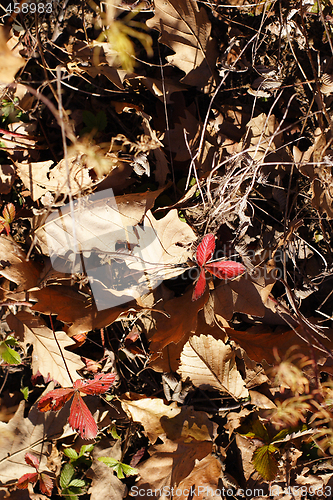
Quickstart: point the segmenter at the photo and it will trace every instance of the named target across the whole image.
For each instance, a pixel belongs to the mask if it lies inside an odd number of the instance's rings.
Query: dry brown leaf
[[[64,387],[70,387],[74,381],[80,378],[77,372],[85,366],[78,355],[68,351],[64,348],[76,344],[63,332],[57,331],[55,334],[62,351],[62,356],[54,337],[53,332],[46,325],[42,319],[25,311],[19,311],[16,315],[10,314],[7,316],[6,320],[10,328],[15,331],[20,340],[25,346],[30,343],[33,347],[32,366],[34,376],[39,371],[46,379],[49,377],[57,382]],[[67,369],[64,365],[63,356],[66,361]],[[72,380],[70,379],[67,368],[71,376]]]
[[[61,160],[51,171],[51,167],[55,163],[51,160],[41,162],[14,162],[17,169],[18,174],[26,188],[30,191],[32,199],[36,201],[48,191],[59,194],[68,194],[69,190],[68,185],[65,164],[65,160]],[[68,158],[70,172],[71,190],[72,195],[78,194],[92,186],[93,182],[89,174],[89,170],[82,164],[77,161],[77,157]]]
[[[191,407],[183,406],[180,413],[173,417],[164,414],[160,419],[161,424],[168,438],[174,441],[181,439],[187,442],[194,440],[199,441],[212,441],[217,434],[217,425],[210,420],[209,419],[207,413],[202,411],[196,411]]]
[[[246,481],[252,476],[253,480],[255,478],[259,480],[260,478],[259,474],[256,472],[252,463],[253,455],[254,452],[257,448],[257,444],[251,440],[236,433],[236,441],[238,449],[241,455],[242,465],[243,472],[245,477]]]
[[[222,470],[222,466],[219,460],[211,454],[210,454],[201,460],[196,462],[193,469],[189,475],[179,484],[174,496],[175,499],[180,500],[187,500],[191,491],[195,491],[194,496],[195,500],[207,500],[205,499],[217,500],[221,500],[221,495],[218,494],[217,490],[219,490],[218,485]],[[180,495],[176,492],[181,492]]]
[[[312,193],[312,205],[320,213],[324,211],[330,219],[333,219],[333,184],[332,167],[330,157],[332,152],[330,148],[331,144],[331,136],[330,132],[325,133],[318,127],[314,134],[315,142],[307,151],[302,152],[295,146],[293,150],[294,157],[299,171],[306,176],[312,181],[311,185]]]
[[[126,487],[116,475],[112,469],[102,462],[98,461],[98,457],[110,457],[120,461],[122,460],[121,442],[117,441],[110,446],[110,440],[104,439],[95,445],[92,455],[93,461],[91,467],[87,472],[87,475],[92,481],[91,485],[88,491],[90,500],[122,500],[125,495]]]
[[[51,441],[58,438],[63,435],[63,427],[68,416],[65,415],[67,409],[61,410],[57,413],[53,412],[43,413],[38,410],[37,403],[33,405],[29,412],[28,417],[24,419],[25,401],[22,400],[14,416],[7,424],[0,422],[0,445],[0,480],[2,484],[7,483],[14,483],[23,474],[33,472],[32,468],[26,464],[24,458],[25,454],[29,451],[36,454],[41,460],[41,470],[47,470],[47,456],[51,447]],[[73,430],[67,430],[66,435],[74,434]]]
[[[196,331],[198,311],[203,308],[208,295],[208,291],[197,301],[191,301],[193,290],[192,288],[182,296],[172,299],[166,302],[163,309],[168,316],[161,314],[154,313],[155,325],[154,330],[148,333],[148,337],[151,342],[150,349],[153,354],[153,360],[157,357],[159,352],[166,346],[172,342],[176,344],[185,336],[192,332]]]
[[[9,280],[17,284],[18,286],[17,291],[28,290],[36,285],[39,281],[40,271],[39,267],[31,260],[26,260],[26,254],[21,249],[19,245],[15,242],[11,236],[0,235],[0,274]]]
[[[180,408],[178,408],[176,403],[171,403],[170,405],[166,405],[161,399],[155,398],[142,398],[144,399],[132,400],[128,400],[122,399],[121,402],[123,408],[133,421],[139,422],[143,425],[146,434],[150,441],[154,444],[158,438],[165,434],[165,430],[162,425],[161,421],[161,417],[165,417],[172,418],[180,412]]]
[[[14,55],[12,51],[9,49],[9,45],[6,41],[5,29],[1,25],[0,30],[0,84],[8,84],[13,82],[16,74],[20,68],[24,66],[26,61],[19,55]]]
[[[210,36],[211,30],[211,25],[206,12],[203,8],[199,8],[197,4],[194,0],[155,0],[154,4],[155,8],[155,14],[153,18],[147,21],[148,28],[157,29],[161,34],[159,38],[159,42],[165,44],[173,50],[176,54],[166,57],[168,62],[178,67],[187,74],[181,80],[182,83],[199,87],[205,87],[213,75],[217,53],[215,44],[213,40]]]
[[[228,394],[237,399],[248,397],[248,391],[236,365],[235,354],[230,346],[225,344],[222,340],[217,340],[213,337],[209,335],[192,336],[184,347],[181,356],[181,364],[178,371],[184,381],[188,376],[194,385],[203,389],[216,389],[225,394]]]
[[[140,479],[136,486],[144,494],[139,497],[145,500],[152,497],[149,490],[161,489],[161,493],[160,500],[165,500],[170,497],[171,488],[176,487],[191,473],[194,467],[196,460],[201,460],[206,456],[211,453],[212,447],[212,443],[207,441],[186,443],[182,441],[174,442],[170,440],[166,440],[163,444],[149,447],[150,458],[136,467],[139,471]]]
[[[230,321],[235,312],[239,312],[259,317],[263,317],[265,313],[265,307],[259,292],[260,287],[256,285],[244,277],[240,277],[225,284],[219,284],[212,293],[212,295],[214,302],[214,311],[216,315]]]
[[[273,333],[270,332],[266,333],[259,331],[258,333],[258,328],[254,326],[243,332],[237,331],[230,329],[225,329],[231,339],[236,341],[246,352],[250,359],[251,359],[261,364],[263,360],[272,365],[277,363],[273,353],[276,346],[281,356],[292,346],[298,345],[301,352],[308,355],[308,348],[295,333],[291,330]],[[261,330],[267,331],[268,327],[263,326]]]
[[[224,428],[228,431],[229,437],[229,439],[234,430],[238,428],[248,415],[250,415],[251,411],[245,408],[242,408],[239,412],[235,413],[236,412],[230,412],[230,410],[227,414],[227,422],[224,426]]]

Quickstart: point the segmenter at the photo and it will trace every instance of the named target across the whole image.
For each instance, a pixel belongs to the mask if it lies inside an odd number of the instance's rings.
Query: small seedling
[[[17,340],[12,336],[10,334],[6,339],[0,342],[0,355],[3,361],[8,364],[20,364],[21,362],[21,358],[18,352],[17,352],[9,346],[17,346],[18,344]]]
[[[124,480],[125,476],[129,476],[138,474],[138,470],[126,464],[122,463],[115,459],[108,457],[99,457],[98,460],[106,464],[108,467],[113,468],[116,473],[118,478]]]
[[[66,463],[63,468],[60,475],[60,481],[59,481],[61,489],[62,489],[61,494],[68,499],[73,500],[78,500],[78,495],[81,495],[83,493],[82,488],[86,486],[86,482],[84,480],[75,478],[75,469],[72,463]]]

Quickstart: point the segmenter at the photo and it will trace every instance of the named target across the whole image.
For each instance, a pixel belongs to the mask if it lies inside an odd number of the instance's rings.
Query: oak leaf
[[[176,54],[166,57],[167,61],[176,66],[187,74],[180,82],[200,87],[204,87],[212,76],[216,58],[216,49],[214,41],[210,36],[211,30],[211,25],[206,12],[203,7],[199,8],[197,3],[193,0],[157,0],[154,2],[155,10],[155,14],[153,18],[147,21],[148,27],[158,30],[161,34],[159,38],[159,42],[165,44],[173,50]]]

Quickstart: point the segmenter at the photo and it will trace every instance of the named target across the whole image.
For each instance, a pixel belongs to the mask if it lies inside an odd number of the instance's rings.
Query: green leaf
[[[62,490],[61,495],[63,497],[67,499],[68,500],[78,500],[78,497],[75,492],[67,488],[66,488]],[[81,493],[81,491],[77,492],[80,493]]]
[[[265,480],[270,481],[274,480],[277,474],[278,470],[278,465],[277,461],[274,456],[277,449],[274,445],[270,444],[258,448],[254,453],[252,462],[255,469]]]
[[[62,489],[67,488],[73,477],[75,473],[75,470],[72,464],[68,463],[66,464],[65,464],[61,472],[60,479],[60,485]]]
[[[20,364],[21,362],[21,358],[18,352],[9,347],[7,347],[1,354],[2,358],[6,363],[11,364]]]
[[[19,345],[18,342],[13,336],[9,335],[5,340],[4,342],[7,346],[11,345],[9,346],[15,346]]]
[[[94,445],[95,444],[91,444],[87,445],[82,445],[80,450],[79,457],[80,457],[86,453],[91,453],[93,451]]]
[[[120,462],[110,457],[99,457],[98,460],[104,463],[110,467],[113,467]]]
[[[68,487],[72,488],[73,487],[84,487],[85,485],[86,484],[84,480],[78,479],[74,479],[69,483]]]
[[[67,448],[64,450],[64,454],[72,460],[74,460],[78,459],[79,456],[76,451],[72,448]]]
[[[134,468],[129,465],[121,463],[123,464],[121,464],[124,474],[127,476],[136,475],[138,474],[138,470]]]
[[[26,401],[28,400],[29,393],[29,389],[26,385],[26,387],[22,387],[20,390],[23,395],[23,396]]]
[[[82,118],[85,125],[89,128],[93,128],[95,124],[95,116],[92,112],[85,110],[84,110],[82,114]]]
[[[121,438],[118,434],[116,428],[116,426],[112,426],[111,431],[110,430],[111,436],[115,439],[120,440]]]
[[[105,111],[101,111],[96,115],[95,119],[95,123],[99,131],[103,131],[106,128],[107,124],[107,119]]]
[[[114,469],[119,479],[124,479],[126,474],[127,475],[133,475],[138,474],[138,470],[128,465],[122,463],[112,458],[108,457],[99,457],[98,460],[104,463],[109,466],[109,467]]]

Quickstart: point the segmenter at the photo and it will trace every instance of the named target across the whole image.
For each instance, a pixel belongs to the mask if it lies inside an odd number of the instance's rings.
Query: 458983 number
[[[47,13],[51,13],[52,11],[52,3],[50,2],[43,4],[45,3],[36,3],[30,2],[18,3],[14,2],[13,4],[9,4],[7,8],[6,7],[6,11],[8,14],[17,13],[15,14],[23,13],[21,14],[36,13],[42,14]]]

